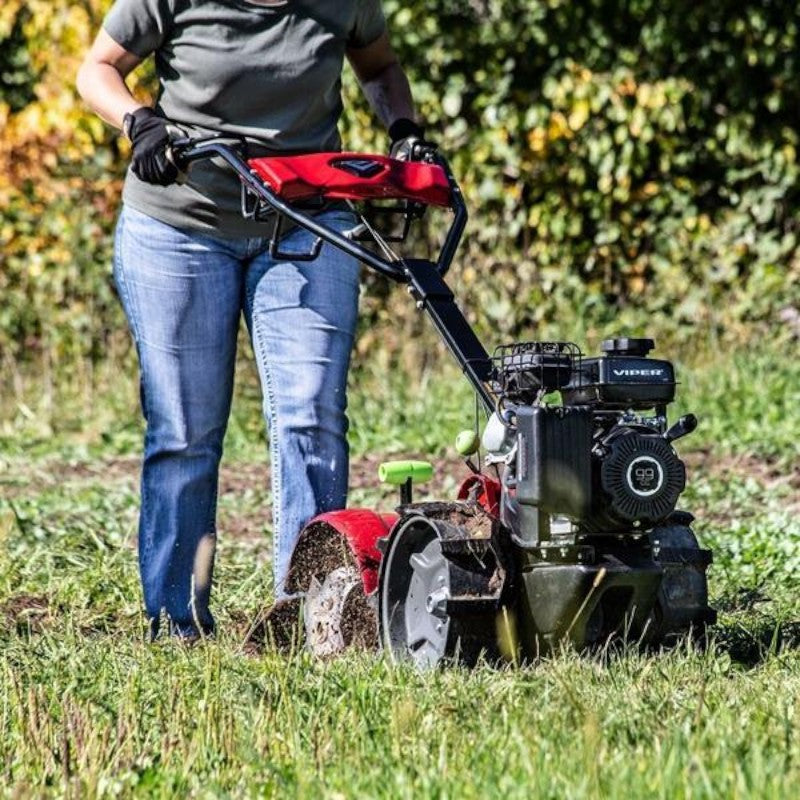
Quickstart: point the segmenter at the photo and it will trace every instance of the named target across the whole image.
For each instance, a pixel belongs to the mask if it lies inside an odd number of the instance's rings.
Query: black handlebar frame
[[[399,283],[409,283],[411,279],[405,266],[404,260],[392,261],[373,252],[357,242],[319,223],[314,217],[284,200],[263,182],[236,150],[236,145],[241,145],[240,141],[218,137],[196,139],[186,138],[175,139],[171,142],[168,153],[171,159],[182,172],[190,163],[215,157],[221,158],[238,176],[246,190],[271,207],[275,212],[314,234],[320,239],[351,255],[386,277]],[[461,192],[445,158],[436,153],[433,163],[438,164],[444,171],[450,187],[451,206],[454,216],[437,260],[433,263],[439,275],[444,276],[450,268],[469,216]]]
[[[244,142],[232,138],[212,137],[201,139],[174,139],[166,154],[182,172],[192,162],[219,157],[239,176],[244,188],[273,209],[280,218],[285,217],[319,237],[313,251],[324,241],[359,260],[382,275],[398,283],[407,284],[419,307],[424,309],[480,398],[488,413],[493,412],[497,401],[491,389],[494,367],[491,359],[455,302],[453,293],[444,281],[444,276],[450,268],[467,221],[468,215],[461,191],[445,159],[439,154],[433,154],[433,162],[443,168],[450,187],[451,199],[450,207],[454,215],[437,260],[407,259],[390,260],[379,255],[346,236],[321,224],[311,215],[283,200],[263,182],[236,150]],[[285,254],[285,257],[308,260],[312,254]],[[278,248],[274,229],[272,247]]]

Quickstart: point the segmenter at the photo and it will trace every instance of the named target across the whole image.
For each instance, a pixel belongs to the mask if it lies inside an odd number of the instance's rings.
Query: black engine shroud
[[[515,405],[517,448],[515,468],[517,502],[523,506],[534,506],[541,513],[570,517],[586,534],[648,530],[669,518],[687,481],[685,468],[666,435],[666,406],[675,396],[675,375],[671,362],[646,358],[654,343],[648,339],[611,339],[603,343],[604,356],[593,358],[575,357],[576,347],[566,343],[529,343],[503,353],[498,367],[504,375],[500,380]],[[545,392],[561,391],[563,406],[545,405],[537,401]],[[654,417],[641,414],[653,409]]]

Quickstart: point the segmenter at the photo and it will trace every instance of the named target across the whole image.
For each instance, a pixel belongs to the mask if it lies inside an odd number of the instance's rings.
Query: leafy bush
[[[387,2],[402,62],[410,65],[423,113],[455,164],[476,215],[470,238],[472,262],[491,267],[491,287],[483,275],[472,297],[495,327],[511,335],[522,327],[547,321],[571,308],[600,321],[618,318],[623,308],[657,314],[671,326],[773,319],[776,309],[799,301],[797,121],[800,91],[796,78],[798,45],[797,4],[770,2],[655,2],[474,0],[437,3],[439,14],[426,13],[426,3]],[[644,315],[623,313],[623,318],[642,321]],[[469,269],[462,275],[469,283],[476,279]]]
[[[74,87],[74,75],[109,2],[105,0],[56,0],[44,4],[7,0],[0,9],[0,74],[11,72],[16,77],[0,97],[0,205],[3,209],[0,237],[0,354],[6,362],[43,353],[52,361],[80,357],[102,358],[109,331],[125,329],[109,282],[111,237],[125,164],[114,133],[80,103]],[[24,87],[29,87],[26,104],[19,103]]]
[[[420,111],[462,181],[473,214],[458,278],[484,326],[511,337],[557,320],[640,329],[647,323],[689,337],[701,326],[729,333],[753,321],[775,324],[780,308],[799,305],[797,111],[800,106],[798,1],[746,0],[701,4],[680,0],[586,0],[583,4],[558,0],[384,0],[394,44],[410,74]],[[123,328],[108,282],[109,241],[124,158],[112,133],[78,104],[71,79],[109,0],[57,0],[43,5],[7,0],[0,11],[0,74],[13,76],[0,104],[0,201],[4,207],[0,239],[0,351],[16,359],[37,346],[67,354],[101,354],[108,331]],[[349,110],[343,126],[347,146],[383,149],[384,145],[350,75],[344,86]],[[379,282],[371,280],[364,308],[368,324],[383,316],[402,330],[415,330],[404,296],[389,297]],[[388,346],[368,336],[364,346]]]

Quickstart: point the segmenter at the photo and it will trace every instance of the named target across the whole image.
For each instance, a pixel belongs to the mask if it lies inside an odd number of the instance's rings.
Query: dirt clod
[[[22,594],[10,598],[0,605],[0,626],[8,630],[15,629],[20,635],[29,632],[39,633],[47,624],[53,620],[53,611],[47,598],[35,595]]]
[[[340,567],[356,567],[355,558],[340,533],[327,524],[317,523],[308,526],[303,532],[292,556],[286,586],[287,593],[293,594],[306,592],[314,577],[321,583],[328,574]]]
[[[302,646],[304,634],[302,611],[302,598],[294,597],[278,601],[263,614],[253,625],[244,645],[245,651],[256,654],[271,648],[280,652],[290,652]]]
[[[360,575],[354,556],[341,534],[325,523],[317,523],[309,526],[303,531],[292,557],[286,589],[290,594],[303,594],[308,592],[312,584],[318,588],[324,583],[327,577],[343,570]],[[335,613],[336,619],[326,619],[325,624],[334,626],[337,640],[340,634],[345,647],[376,649],[378,644],[376,607],[373,599],[364,596],[361,582],[359,578]],[[282,650],[287,641],[296,643],[304,638],[303,623],[298,606],[294,606],[292,610],[285,610],[282,604],[278,603],[269,610],[251,639],[260,639],[263,647],[268,645],[270,640],[269,633],[275,646]]]
[[[374,594],[368,597],[359,591],[351,591],[345,599],[343,606],[341,628],[342,636],[345,646],[368,650],[376,650],[379,644],[378,637],[377,610],[376,612],[377,598]]]
[[[457,502],[428,502],[407,506],[402,509],[404,514],[417,513],[431,519],[441,520],[455,526],[460,527],[467,537],[490,537],[492,528],[492,519],[480,506]]]

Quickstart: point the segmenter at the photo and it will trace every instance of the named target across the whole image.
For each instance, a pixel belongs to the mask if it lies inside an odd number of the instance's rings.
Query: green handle
[[[400,461],[384,462],[379,465],[378,475],[381,482],[396,485],[403,485],[409,479],[415,483],[421,483],[430,480],[433,475],[433,466],[430,462],[410,461]]]

